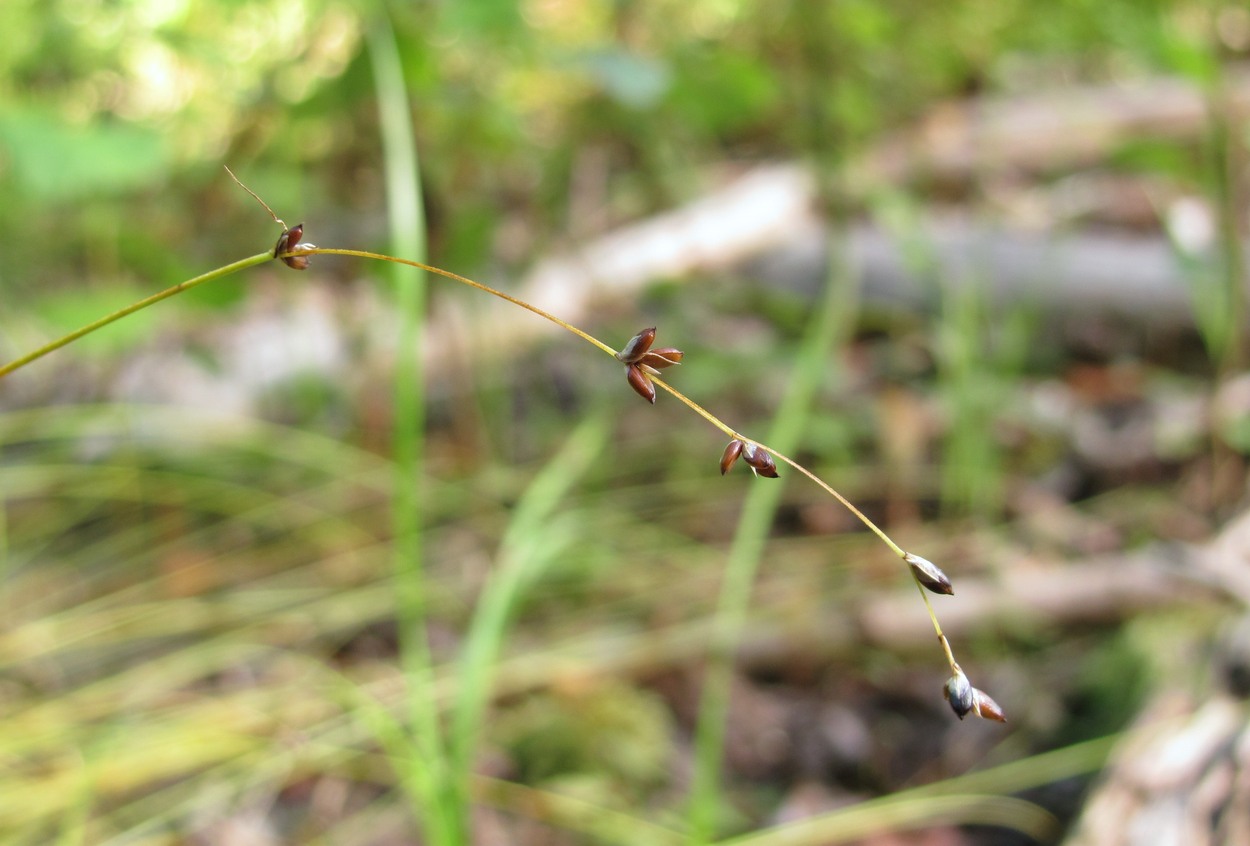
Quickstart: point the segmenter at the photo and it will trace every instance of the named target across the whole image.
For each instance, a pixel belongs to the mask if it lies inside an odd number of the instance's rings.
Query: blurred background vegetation
[[[617,365],[567,334],[506,335],[482,295],[434,279],[422,331],[429,382],[424,410],[396,400],[391,378],[405,350],[393,280],[368,263],[321,256],[299,276],[274,262],[171,299],[0,380],[0,840],[7,843],[439,844],[465,837],[429,826],[438,806],[468,817],[474,843],[1004,843],[1061,841],[1118,733],[1159,689],[1202,690],[1211,634],[1232,606],[1168,580],[1169,549],[1207,542],[1245,501],[1244,217],[1250,11],[1214,0],[828,0],[449,0],[387,4],[304,0],[5,0],[0,26],[0,362],[172,283],[272,247],[280,228],[223,173],[223,163],[319,246],[387,250],[387,191],[419,192],[431,263],[516,292],[617,346],[646,325],[688,356],[671,380],[748,435],[792,438],[796,455],[955,581],[956,596],[937,603],[965,669],[1008,710],[1009,726],[957,722],[939,695],[946,672],[908,575],[895,558],[814,486],[715,473],[724,437],[665,396],[651,409],[629,391]],[[810,174],[815,241],[766,243],[749,255],[712,237],[698,261],[677,255],[642,286],[543,286],[542,266],[619,234],[629,255],[631,228],[780,163]],[[713,640],[726,617],[726,566],[752,588],[714,756],[695,740]],[[393,184],[381,115],[377,50],[394,41],[420,163],[420,186]],[[415,511],[424,561],[415,600],[395,568],[395,434],[421,440]],[[429,644],[406,642],[396,611],[418,603]],[[1086,270],[1122,285],[1070,300]],[[418,702],[440,711],[446,730],[422,731]],[[1120,93],[1147,117],[1114,120]],[[856,251],[885,244],[885,270]],[[1106,110],[1063,116],[1092,95]]]

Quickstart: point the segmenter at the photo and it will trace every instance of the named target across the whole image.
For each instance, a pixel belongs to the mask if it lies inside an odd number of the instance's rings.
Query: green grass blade
[[[753,480],[730,550],[715,617],[712,642],[701,701],[696,737],[695,770],[688,814],[690,843],[709,843],[715,835],[721,795],[720,780],[729,692],[732,679],[734,652],[748,612],[755,575],[783,489],[783,481]],[[767,440],[770,445],[790,453],[807,425],[813,396],[827,375],[830,352],[854,318],[856,298],[853,279],[847,269],[835,259],[831,265],[823,300],[805,337],[795,369]]]
[[[994,826],[1016,830],[1044,843],[1058,832],[1058,823],[1050,813],[1033,803],[1016,798],[996,795],[933,795],[912,798],[902,801],[889,797],[861,804],[837,814],[820,818],[820,823],[777,828],[725,842],[723,846],[830,846],[858,841],[875,834],[939,825],[968,824]]]
[[[389,267],[395,285],[400,324],[393,392],[395,481],[393,499],[394,564],[400,648],[409,687],[410,720],[418,754],[412,755],[410,767],[421,767],[422,774],[407,773],[402,783],[419,786],[425,833],[432,846],[454,846],[464,842],[465,809],[455,807],[447,771],[447,755],[436,708],[424,691],[432,682],[432,663],[425,627],[426,585],[423,571],[419,482],[424,450],[424,380],[417,336],[424,317],[426,292],[424,273],[395,263]],[[386,183],[390,251],[424,260],[426,252],[418,159],[408,95],[395,33],[385,12],[372,19],[365,34],[378,98]]]
[[[482,715],[491,697],[492,675],[510,618],[527,585],[531,585],[561,545],[558,531],[553,537],[551,522],[555,509],[594,460],[602,453],[609,429],[609,417],[604,410],[581,422],[560,453],[543,468],[519,501],[500,545],[497,569],[479,599],[460,662],[457,697],[453,708],[451,748],[452,768],[460,796],[467,802],[474,757],[481,729]]]
[[[994,825],[1023,832],[1047,843],[1055,837],[1055,818],[1037,806],[1005,795],[1095,772],[1102,767],[1122,736],[1117,733],[865,802],[850,807],[721,841],[716,846],[816,846],[853,841],[888,831],[941,823]]]

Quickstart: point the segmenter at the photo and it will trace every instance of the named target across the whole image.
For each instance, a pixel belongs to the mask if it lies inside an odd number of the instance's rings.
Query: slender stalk
[[[955,659],[950,645],[942,630],[936,614],[933,609],[928,592],[917,579],[916,584],[934,628],[938,640],[943,649],[946,658],[953,674],[958,671],[958,665]]]
[[[750,438],[734,429],[714,414],[656,375],[649,374],[651,381],[677,399],[718,429],[730,437],[753,443],[805,476],[836,500],[902,559],[907,553],[882,529],[843,495],[806,467],[782,452],[760,441]],[[492,295],[535,314],[590,343],[615,358],[615,350],[594,336],[550,313],[525,301],[492,287],[452,272],[423,263],[366,251],[331,248],[314,248],[300,251],[304,255],[320,254],[341,255],[411,265]],[[939,638],[943,640],[939,623],[926,594],[921,586],[927,610]]]
[[[213,270],[189,280],[177,284],[107,315],[32,351],[0,367],[0,379],[42,357],[106,326],[163,300],[206,283],[273,259],[274,255],[270,250]]]
[[[835,489],[794,459],[762,442],[751,438],[735,430],[714,414],[656,375],[649,374],[651,381],[677,399],[728,436],[753,443],[811,480],[851,512],[863,524],[901,558],[906,552],[857,507]],[[329,248],[314,248],[300,253],[305,255],[322,254],[350,256],[410,265],[444,277],[492,295],[533,313],[592,344],[607,354],[615,357],[615,350],[599,339],[554,315],[525,301],[487,285],[449,271],[423,263],[366,251]]]
[[[463,276],[422,262],[403,259],[373,252],[356,250],[318,247],[304,250],[291,254],[310,255],[324,254],[347,256],[370,259],[407,265],[447,278],[492,295],[537,315],[592,344],[607,354],[615,356],[615,351],[600,340],[554,315],[527,302],[494,288]],[[716,424],[725,431],[730,431],[721,423]]]
[[[651,375],[651,381],[662,388],[731,437],[750,442],[767,451],[777,459],[787,464],[816,484],[846,508],[864,525],[881,539],[897,556],[902,557],[905,553],[887,534],[850,501],[804,466],[780,451],[762,442],[754,440],[734,430],[710,412],[657,376]]]

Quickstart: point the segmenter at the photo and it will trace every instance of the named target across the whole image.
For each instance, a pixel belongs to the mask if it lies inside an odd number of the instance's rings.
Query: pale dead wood
[[[867,226],[852,229],[843,247],[870,300],[914,306],[932,299],[934,278],[987,285],[993,296],[1085,313],[1100,308],[1158,322],[1188,324],[1191,320],[1186,277],[1164,238],[1106,234],[1064,235],[1005,231],[954,219],[930,219],[904,237]],[[780,162],[756,167],[683,207],[617,229],[567,252],[540,261],[513,292],[574,322],[587,322],[600,303],[627,301],[651,281],[725,270],[766,255],[770,260],[751,268],[773,284],[808,286],[823,278],[829,244],[826,228],[815,211],[815,181],[807,167]],[[850,167],[856,192],[924,177],[955,179],[1004,173],[1055,171],[1101,161],[1129,139],[1197,139],[1207,126],[1207,106],[1201,89],[1186,80],[1163,78],[1111,86],[1060,89],[1025,98],[995,98],[941,106],[916,126],[881,142],[864,160]],[[522,339],[552,331],[548,326],[515,320],[511,312],[491,304],[477,304],[483,340],[505,350]],[[1230,119],[1250,115],[1250,66],[1229,69],[1225,112]],[[918,273],[907,250],[916,244],[927,245],[927,265]]]
[[[1004,562],[997,578],[968,579],[955,577],[955,601],[942,603],[939,609],[944,630],[952,637],[1005,625],[1014,629],[1020,626],[1060,627],[1077,624],[1106,624],[1144,612],[1190,602],[1212,601],[1215,594],[1184,575],[1189,554],[1181,547],[1159,544],[1139,552],[1104,556],[1069,564]],[[858,617],[865,640],[891,650],[934,637],[927,618],[915,614],[915,590],[867,602]]]
[[[1250,669],[1250,618],[1229,628],[1212,663],[1212,676],[1202,689],[1192,690],[1176,685],[1162,685],[1122,742],[1085,808],[1067,846],[1240,846],[1250,842],[1250,704],[1244,699],[1246,674]],[[1233,522],[1193,559],[1194,571],[1250,608],[1250,512]]]
[[[1106,85],[1057,88],[1023,97],[993,98],[941,105],[913,129],[885,141],[856,171],[863,174],[866,183],[893,183],[924,176],[947,180],[1004,170],[1047,171],[1066,169],[1103,161],[1109,153],[1129,141],[1148,138],[1180,140],[1192,139],[1206,129],[1208,102],[1202,89],[1190,80],[1162,77]],[[1232,121],[1250,115],[1250,66],[1233,66],[1226,69],[1226,92],[1220,107]]]

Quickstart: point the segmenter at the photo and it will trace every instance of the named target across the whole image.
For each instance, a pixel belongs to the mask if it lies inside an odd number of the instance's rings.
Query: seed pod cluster
[[[288,229],[284,222],[279,218],[262,198],[244,184],[233,172],[229,167],[225,165],[225,169],[232,179],[261,205],[278,225],[283,227],[283,232],[276,244],[273,253],[274,258],[280,257],[287,266],[297,270],[306,270],[311,262],[306,255],[283,255],[306,249],[315,249],[315,245],[308,243],[301,244],[298,240],[302,237],[303,229],[302,223]]]
[[[302,223],[284,230],[277,242],[274,249],[274,257],[280,257],[287,266],[297,270],[306,270],[310,264],[310,259],[303,255],[282,255],[286,253],[291,253],[303,249],[314,249],[315,245],[308,243],[298,243],[303,233],[303,227]]]
[[[962,720],[967,714],[971,713],[978,717],[998,722],[1006,722],[1005,714],[999,705],[985,692],[973,687],[964,672],[956,664],[954,674],[947,681],[944,687],[944,695],[956,715]]]
[[[720,464],[721,474],[726,474],[739,458],[743,459],[755,475],[770,478],[777,478],[778,474],[775,462],[771,454],[757,444],[739,439],[734,439],[727,446],[722,456]]]
[[[652,348],[656,334],[656,327],[650,327],[635,335],[615,357],[625,365],[627,380],[632,389],[653,405],[656,399],[656,392],[650,376],[658,375],[659,370],[681,363],[685,353],[672,347]]]

